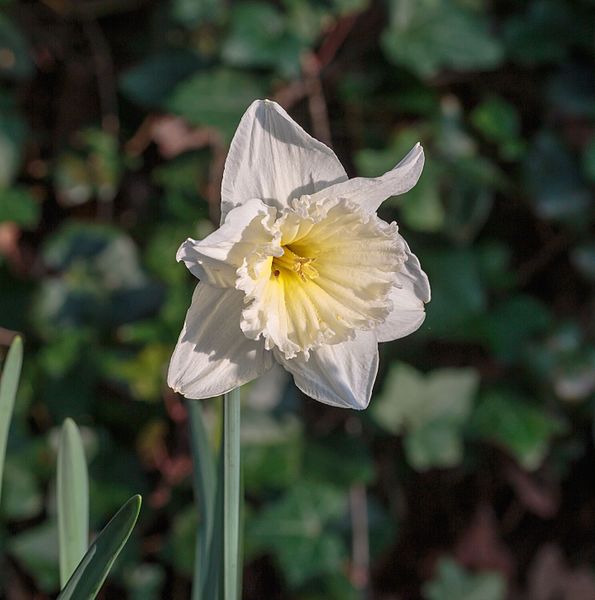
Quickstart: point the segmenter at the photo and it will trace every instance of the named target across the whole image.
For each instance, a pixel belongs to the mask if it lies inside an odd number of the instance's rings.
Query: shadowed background
[[[296,0],[237,2],[210,0],[2,0],[0,8],[0,354],[18,331],[25,337],[24,371],[10,434],[0,516],[0,596],[11,600],[51,598],[59,589],[55,516],[55,454],[58,428],[67,415],[81,426],[90,470],[90,517],[95,532],[133,492],[145,496],[141,518],[101,596],[106,599],[188,599],[199,512],[193,503],[190,450],[185,404],[165,386],[164,374],[196,282],[173,257],[185,237],[204,237],[218,221],[219,187],[227,146],[242,113],[254,98],[275,98],[313,135],[333,147],[350,175],[376,176],[393,167],[418,140],[426,148],[427,164],[416,188],[383,204],[381,215],[397,222],[430,277],[433,295],[424,326],[412,337],[382,346],[381,369],[369,411],[361,413],[328,408],[300,395],[285,372],[278,369],[244,389],[243,449],[245,497],[245,600],[472,600],[586,600],[595,598],[595,496],[593,432],[595,371],[593,333],[595,135],[594,3],[590,0],[485,1],[481,0]],[[219,439],[220,411],[217,400],[203,403],[215,445]]]

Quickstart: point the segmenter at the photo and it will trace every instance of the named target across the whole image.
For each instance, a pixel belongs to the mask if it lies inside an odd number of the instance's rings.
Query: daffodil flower
[[[378,343],[403,337],[418,329],[425,318],[424,303],[431,299],[428,279],[394,223],[386,223],[375,212],[386,198],[407,192],[417,183],[425,157],[418,143],[396,167],[379,178],[349,178],[332,150],[306,133],[278,104],[268,100],[254,102],[243,116],[231,144],[223,175],[220,228],[202,240],[186,239],[176,255],[199,280],[169,367],[168,384],[187,398],[200,399],[220,395],[265,373],[276,361],[293,375],[296,385],[311,398],[335,406],[362,409],[368,405],[378,367]]]

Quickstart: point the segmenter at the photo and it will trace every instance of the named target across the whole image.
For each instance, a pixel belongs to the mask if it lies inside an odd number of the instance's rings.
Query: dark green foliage
[[[588,0],[526,0],[522,2],[486,2],[479,0],[194,0],[39,2],[3,1],[0,12],[0,355],[16,331],[25,341],[25,362],[9,434],[0,507],[0,595],[36,598],[55,596],[59,588],[54,472],[59,427],[66,416],[77,419],[89,466],[91,532],[96,533],[131,495],[142,492],[145,502],[141,518],[104,587],[104,598],[190,598],[198,529],[221,518],[194,505],[187,412],[165,383],[166,368],[196,282],[174,258],[185,237],[203,238],[218,224],[218,188],[227,145],[244,110],[256,97],[276,98],[308,132],[323,137],[328,120],[333,146],[350,175],[376,177],[394,166],[418,140],[424,145],[427,163],[418,185],[406,195],[387,199],[380,214],[396,221],[430,277],[433,292],[425,323],[415,335],[382,347],[380,372],[369,411],[359,414],[329,408],[302,397],[281,369],[246,387],[243,400],[243,483],[246,491],[244,600],[353,600],[367,587],[371,598],[498,600],[509,597],[537,598],[544,589],[579,600],[571,583],[582,577],[586,599],[595,597],[593,516],[593,430],[595,399],[594,295],[595,73],[592,54],[595,5]],[[219,448],[221,416],[217,401],[202,405],[211,449]],[[370,569],[362,558],[362,527],[370,535]]]

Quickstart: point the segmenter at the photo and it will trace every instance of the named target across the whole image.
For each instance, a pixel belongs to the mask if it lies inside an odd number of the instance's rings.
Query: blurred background
[[[244,389],[243,454],[246,497],[244,599],[323,600],[586,600],[595,598],[595,494],[593,430],[595,411],[594,278],[595,92],[594,45],[595,3],[591,0],[296,0],[223,2],[215,0],[1,0],[0,12],[0,358],[17,331],[25,338],[24,371],[10,433],[0,519],[0,596],[11,600],[51,598],[58,590],[55,484],[56,437],[64,417],[73,417],[82,429],[90,471],[92,528],[97,532],[127,498],[138,491],[145,499],[139,522],[103,592],[102,599],[189,599],[195,534],[201,518],[194,502],[185,404],[166,387],[164,375],[196,281],[173,257],[185,237],[205,237],[218,221],[219,186],[228,144],[243,111],[254,98],[275,98],[314,136],[332,145],[350,175],[377,176],[392,167],[420,139],[428,161],[419,183],[409,194],[386,201],[381,215],[397,222],[431,279],[433,296],[423,328],[409,338],[382,346],[381,368],[370,408],[362,413],[329,408],[302,396],[280,369]],[[203,403],[215,445],[219,440],[219,402]]]

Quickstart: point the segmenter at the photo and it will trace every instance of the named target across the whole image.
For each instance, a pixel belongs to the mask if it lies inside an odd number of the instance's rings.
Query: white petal
[[[239,327],[241,310],[243,302],[243,294],[235,290],[215,288],[201,282],[197,286],[180,336],[169,366],[168,385],[173,389],[188,398],[201,399],[220,395],[254,379],[271,368],[273,361],[272,353],[264,349],[264,343],[251,340],[245,337]]]
[[[386,321],[377,327],[376,332],[380,343],[405,337],[418,329],[425,319],[425,312],[424,303],[430,302],[431,296],[430,286],[427,276],[421,268],[419,260],[411,251],[405,240],[401,238],[407,255],[407,259],[397,276],[397,286],[392,289],[389,297],[393,303],[393,308]]]
[[[199,241],[189,238],[181,245],[176,256],[178,261],[183,261],[189,270],[199,279],[217,287],[235,287],[236,271],[246,257],[256,252],[272,253],[279,250],[275,250],[274,235],[270,229],[277,210],[266,205],[257,199],[252,199],[230,211],[221,227],[205,238]]]
[[[366,178],[360,177],[336,184],[315,194],[312,199],[327,197],[332,198],[339,197],[355,202],[366,212],[375,212],[383,201],[390,197],[405,193],[415,186],[421,174],[424,163],[424,154],[423,149],[418,142],[401,162],[390,171],[377,178]]]
[[[309,396],[321,402],[334,406],[359,410],[365,409],[369,403],[378,369],[378,353],[377,340],[373,331],[359,331],[353,340],[334,345],[323,346],[310,353],[310,357],[307,362],[301,354],[291,359],[285,359],[281,353],[275,352],[276,359],[293,375],[297,387]]]
[[[231,209],[253,198],[259,198],[272,206],[283,208],[291,198],[314,193],[333,184],[347,179],[344,169],[332,150],[306,133],[277,103],[267,100],[258,100],[251,105],[242,118],[232,141],[225,167],[222,183],[222,199],[221,206],[222,220]]]

